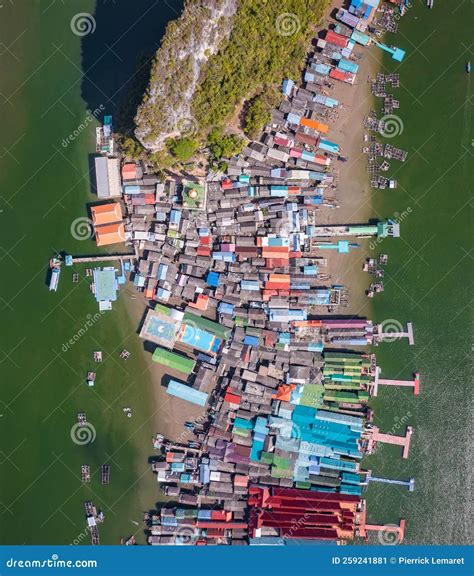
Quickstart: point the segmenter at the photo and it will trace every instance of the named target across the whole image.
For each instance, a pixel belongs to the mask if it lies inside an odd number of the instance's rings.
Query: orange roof
[[[315,130],[321,133],[327,133],[329,129],[328,125],[319,122],[311,119],[305,118],[304,117],[301,121],[301,125],[313,128]]]
[[[290,384],[286,385],[286,384],[278,387],[276,394],[272,397],[278,400],[283,401],[289,402],[291,399],[291,393],[296,387],[296,385]]]
[[[93,206],[91,207],[91,211],[92,219],[94,226],[100,226],[102,225],[120,221],[122,220],[122,211],[120,203],[109,203]]]
[[[123,223],[117,221],[117,223],[100,226],[96,228],[96,242],[98,246],[102,246],[119,243],[125,242],[125,228]]]
[[[269,273],[269,278],[267,284],[269,283],[276,282],[282,282],[288,285],[290,284],[290,276],[289,274],[285,274],[271,273],[270,275]]]
[[[203,294],[199,294],[196,299],[196,302],[190,302],[189,305],[190,307],[195,308],[201,310],[206,310],[208,305],[209,300],[209,296]]]
[[[127,163],[123,165],[122,170],[122,177],[124,180],[131,179],[135,179],[137,175],[137,165],[134,163]]]

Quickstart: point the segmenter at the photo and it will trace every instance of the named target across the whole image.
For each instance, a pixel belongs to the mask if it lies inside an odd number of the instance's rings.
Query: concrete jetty
[[[381,385],[392,386],[409,387],[413,388],[414,395],[419,395],[420,390],[421,376],[419,372],[415,372],[412,380],[408,380],[386,379],[380,378],[381,369],[378,366],[376,369],[375,376],[371,391],[372,396],[378,396],[378,386]]]
[[[414,491],[415,487],[415,478],[412,477],[408,480],[397,480],[373,476],[371,470],[370,470],[360,472],[365,473],[366,477],[364,482],[362,484],[367,487],[369,486],[370,482],[374,482],[395,485],[406,486],[410,492]]]
[[[398,526],[393,524],[385,525],[376,525],[366,524],[363,526],[361,526],[360,533],[361,537],[366,537],[368,531],[374,531],[378,532],[382,534],[382,540],[389,539],[389,537],[383,537],[383,535],[392,534],[396,535],[396,543],[399,544],[403,542],[404,538],[405,525],[406,523],[404,519],[401,519]]]
[[[380,433],[379,428],[375,426],[369,430],[368,445],[368,452],[369,454],[373,452],[376,443],[378,442],[400,446],[403,447],[402,458],[407,459],[409,453],[411,438],[414,429],[410,426],[407,427],[406,435],[404,437],[396,436],[389,434]]]
[[[403,338],[407,338],[410,346],[414,346],[413,324],[409,321],[406,326],[406,332],[383,332],[383,322],[377,326],[377,332],[375,338],[377,342],[382,342],[385,340],[392,341]]]

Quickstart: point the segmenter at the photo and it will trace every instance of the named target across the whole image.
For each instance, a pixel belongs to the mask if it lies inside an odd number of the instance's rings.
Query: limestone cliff
[[[191,102],[199,80],[203,66],[211,56],[217,52],[221,43],[229,34],[232,28],[232,20],[236,10],[237,0],[187,0],[181,17],[169,24],[153,63],[148,88],[135,119],[136,127],[136,136],[145,148],[154,151],[163,149],[168,138],[176,138],[193,132],[196,126],[191,109]]]

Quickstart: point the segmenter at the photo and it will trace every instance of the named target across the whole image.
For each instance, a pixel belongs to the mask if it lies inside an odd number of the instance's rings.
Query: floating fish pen
[[[84,503],[88,530],[90,533],[92,545],[100,545],[99,533],[97,524],[103,522],[104,516],[102,512],[97,510],[91,501],[87,501]]]
[[[403,162],[406,160],[408,153],[405,151],[392,145],[386,144],[384,148],[384,157],[388,159],[392,159],[392,158],[400,161]]]
[[[392,114],[393,110],[398,109],[399,107],[399,101],[394,99],[391,95],[387,95],[384,99],[384,103],[382,108],[382,112],[386,115],[388,115]]]
[[[87,423],[86,413],[78,413],[77,416],[77,421],[80,426],[85,426]]]
[[[108,465],[102,465],[101,468],[101,484],[104,485],[108,485],[110,482],[110,466]]]
[[[87,465],[82,465],[81,468],[81,478],[82,482],[87,483],[91,482],[90,481],[90,467]]]

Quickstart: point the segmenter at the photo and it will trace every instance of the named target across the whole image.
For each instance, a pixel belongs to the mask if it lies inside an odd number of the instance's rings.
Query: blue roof
[[[287,96],[290,96],[294,84],[293,80],[289,79],[285,79],[283,82],[282,87],[282,93]]]
[[[207,275],[206,281],[209,286],[214,287],[218,287],[220,282],[220,274],[214,271],[209,271]]]
[[[179,224],[181,220],[181,212],[173,209],[170,214],[170,222],[175,224]]]
[[[185,325],[184,331],[183,331],[181,336],[180,341],[192,347],[209,352],[213,349],[214,340],[217,339],[220,345],[221,340],[217,338],[212,334],[203,330],[197,326],[193,326]]]
[[[229,303],[224,302],[220,302],[218,306],[218,310],[220,313],[227,314],[233,314],[234,310],[234,305]]]
[[[207,401],[208,394],[202,392],[175,380],[170,380],[167,389],[167,393],[174,396],[179,398],[204,407]]]
[[[254,346],[258,346],[259,342],[259,340],[257,337],[248,335],[246,337],[245,335],[244,344],[247,345]]]

